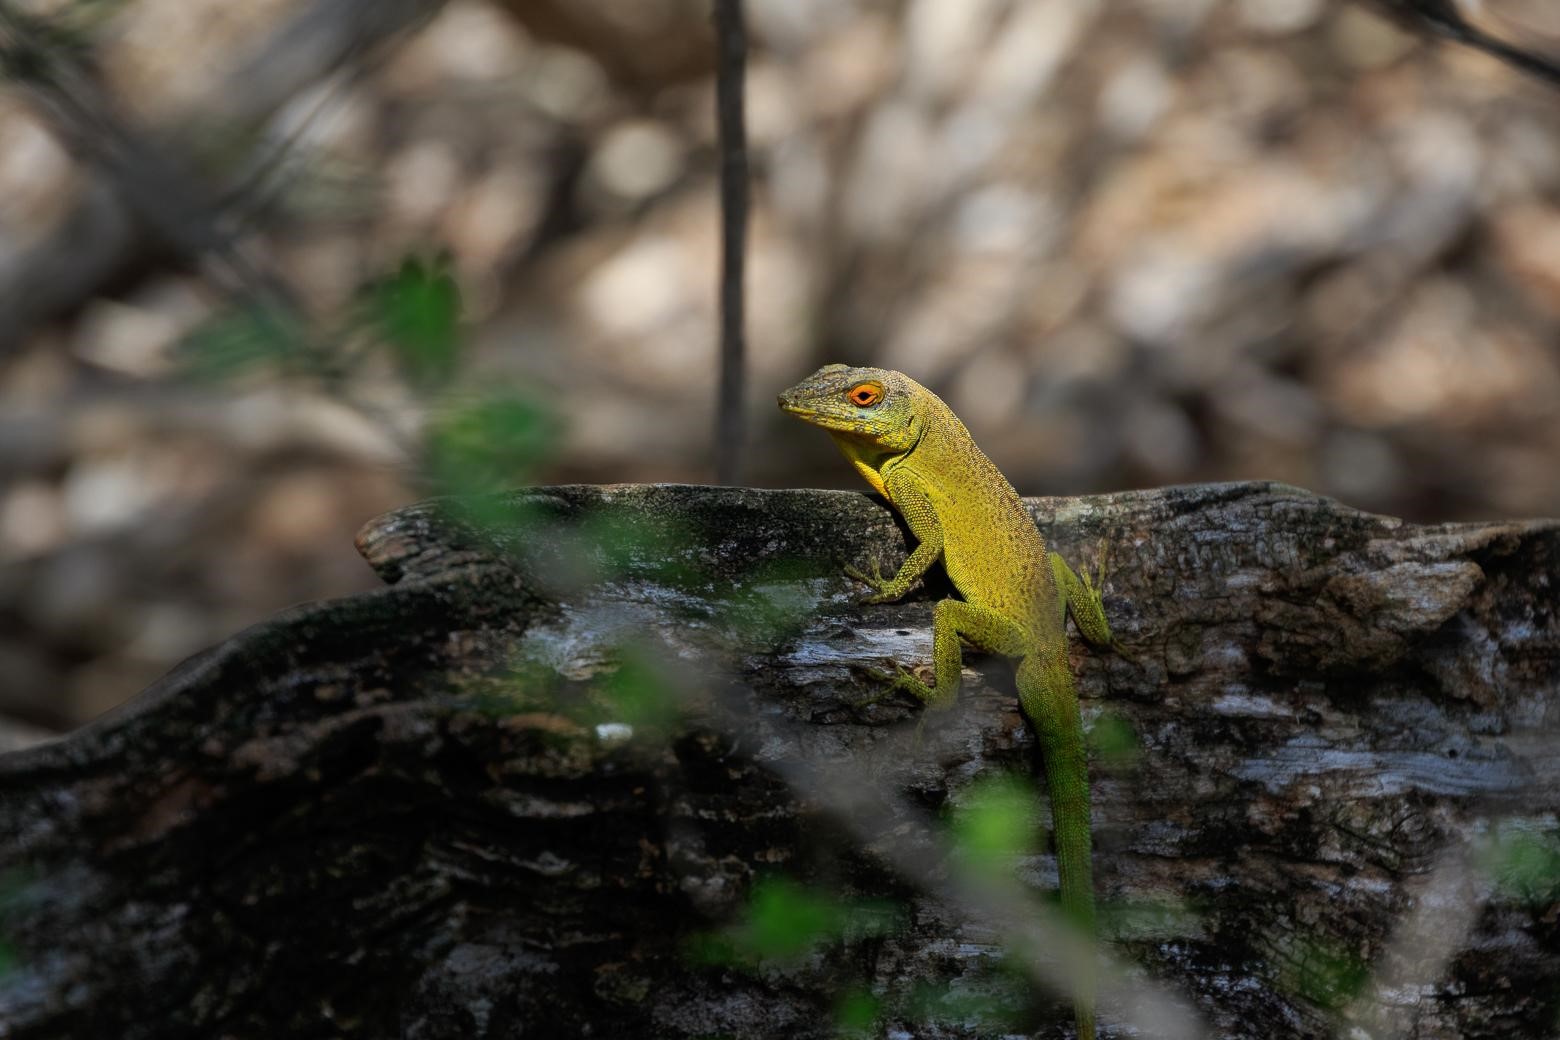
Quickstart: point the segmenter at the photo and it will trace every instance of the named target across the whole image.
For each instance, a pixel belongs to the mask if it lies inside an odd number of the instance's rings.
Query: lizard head
[[[844,448],[848,442],[889,453],[907,452],[921,438],[926,410],[916,405],[931,394],[904,374],[892,370],[835,364],[826,366],[778,396],[780,409],[810,424],[826,429]]]

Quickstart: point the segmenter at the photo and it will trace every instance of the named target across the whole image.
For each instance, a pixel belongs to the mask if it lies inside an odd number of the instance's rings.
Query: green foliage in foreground
[[[233,382],[260,376],[283,378],[320,390],[382,426],[392,439],[401,440],[398,418],[389,407],[364,398],[359,386],[382,382],[387,370],[399,376],[405,396],[429,413],[419,443],[404,444],[429,490],[436,494],[469,496],[529,483],[554,454],[560,427],[553,414],[533,392],[473,376],[462,336],[460,291],[445,261],[407,257],[392,273],[364,284],[353,303],[328,321],[316,322],[281,305],[253,303],[231,306],[186,337],[178,351],[186,375],[204,381]],[[496,515],[471,517],[479,522],[498,521]]]
[[[1018,857],[1039,851],[1043,834],[1041,802],[1035,786],[1024,777],[1008,775],[982,779],[971,786],[956,810],[952,822],[952,835],[960,854],[979,869],[995,870],[1011,864]]]
[[[1369,967],[1358,953],[1340,943],[1320,938],[1298,940],[1290,950],[1281,982],[1284,987],[1323,1007],[1334,1009],[1341,1008],[1361,993],[1369,978]]]
[[[1498,894],[1503,898],[1535,908],[1545,907],[1560,900],[1560,834],[1513,828],[1501,832],[1492,840],[1483,858],[1485,867],[1495,881]]]
[[[846,901],[824,888],[805,886],[793,880],[776,876],[761,879],[754,884],[745,910],[737,922],[720,931],[697,936],[690,944],[688,954],[695,963],[755,970],[769,963],[785,967],[803,960],[824,944],[887,935],[900,929],[904,924],[903,910],[894,904],[877,901]]]

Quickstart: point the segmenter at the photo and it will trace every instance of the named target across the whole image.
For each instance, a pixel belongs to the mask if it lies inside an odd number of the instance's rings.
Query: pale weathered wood
[[[1070,1035],[1070,1012],[1005,975],[993,937],[896,878],[886,843],[912,816],[945,817],[983,777],[1034,774],[1033,739],[1018,715],[1007,664],[972,654],[960,706],[917,727],[920,709],[897,699],[861,706],[874,685],[849,665],[928,659],[931,596],[947,593],[942,576],[907,603],[862,608],[839,563],[902,559],[904,538],[884,504],[855,493],[628,486],[542,489],[452,510],[431,502],[382,517],[364,530],[359,547],[390,586],[377,594],[288,612],[189,662],[113,716],[54,744],[0,758],[0,831],[8,885],[0,923],[13,963],[0,978],[0,1036],[831,1037],[840,995],[861,986],[881,1000],[878,1028],[897,1036]],[[1278,485],[1242,483],[1031,502],[1054,547],[1079,566],[1110,545],[1109,613],[1132,658],[1076,652],[1086,716],[1108,712],[1137,734],[1136,755],[1095,762],[1096,871],[1113,951],[1193,1002],[1219,1037],[1328,1037],[1342,1012],[1420,1037],[1541,1037],[1553,1033],[1560,996],[1560,884],[1497,887],[1480,866],[1450,889],[1441,884],[1453,851],[1497,826],[1552,841],[1560,804],[1559,526],[1550,521],[1413,527]],[[685,943],[741,910],[754,877],[779,872],[850,898],[888,899],[895,927],[824,944],[801,962],[744,970],[690,960]],[[777,775],[809,761],[847,762],[903,798],[866,849]],[[626,706],[609,694],[625,655],[682,698],[683,719],[620,741]],[[1448,902],[1473,931],[1384,949],[1407,916],[1434,913]],[[1015,864],[1037,895],[1055,886],[1053,860],[1039,851]],[[1395,970],[1386,1001],[1354,1000],[1367,971]],[[928,1008],[917,987],[971,997]],[[1445,968],[1419,979],[1411,961],[1420,954]]]

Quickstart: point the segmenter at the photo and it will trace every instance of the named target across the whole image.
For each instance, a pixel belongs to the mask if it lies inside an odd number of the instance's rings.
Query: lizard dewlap
[[[1017,683],[1022,709],[1039,736],[1054,819],[1062,906],[1071,921],[1092,936],[1094,931],[1089,796],[1085,744],[1066,643],[1065,620],[1069,612],[1086,640],[1097,646],[1115,645],[1103,608],[1100,586],[1051,553],[1010,483],[976,445],[961,421],[940,398],[904,374],[891,370],[828,365],[778,396],[780,409],[826,431],[863,478],[903,516],[918,544],[891,579],[847,567],[847,573],[874,589],[868,604],[898,600],[940,559],[961,598],[938,601],[934,616],[934,683],[931,687],[902,669],[890,681],[933,707],[951,705],[961,685],[961,639],[982,650],[1018,659]],[[1094,986],[1090,969],[1074,995],[1079,1037],[1094,1038]]]

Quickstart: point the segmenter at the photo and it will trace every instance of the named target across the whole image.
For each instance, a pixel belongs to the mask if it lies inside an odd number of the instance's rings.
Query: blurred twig
[[[1412,27],[1441,36],[1483,52],[1555,87],[1560,88],[1560,59],[1551,58],[1516,46],[1494,36],[1469,22],[1459,9],[1456,0],[1374,0],[1378,6]]]
[[[245,121],[270,112],[288,102],[300,89],[343,67],[355,68],[383,59],[387,49],[424,26],[444,5],[443,0],[315,0],[289,19],[238,64],[230,79],[234,89],[222,91],[209,114],[217,120]]]
[[[304,82],[299,74],[278,76],[276,65],[288,70],[299,64],[291,46],[298,38],[319,34],[326,42],[314,40],[310,49],[317,53],[311,66],[328,86],[295,124],[274,134],[270,148],[256,148],[240,178],[224,191],[222,202],[243,222],[264,213],[296,178],[292,171],[301,141],[332,107],[346,103],[351,85],[362,83],[384,67],[396,53],[394,45],[424,26],[442,6],[443,0],[335,0],[335,5],[311,9],[279,31],[243,65],[246,71],[235,79],[276,97],[272,109],[288,101],[287,83]],[[228,116],[219,109],[209,119],[240,124],[253,118],[253,100],[249,101],[250,116],[240,109]],[[360,19],[352,9],[364,9]]]
[[[1473,932],[1484,902],[1469,846],[1458,841],[1444,851],[1434,870],[1417,885],[1413,909],[1397,924],[1370,983],[1345,1012],[1344,1020],[1355,1024],[1376,1040],[1392,1040],[1407,1035],[1419,1003],[1430,998],[1449,964]]]
[[[82,194],[81,200],[44,240],[0,266],[0,354],[19,343],[36,324],[85,301],[142,249],[148,232],[169,241],[181,259],[214,268],[223,287],[243,292],[245,277],[259,278],[267,295],[286,290],[276,273],[263,271],[233,243],[233,231],[253,201],[241,193],[184,192],[200,187],[161,140],[152,149],[142,131],[126,128],[71,50],[47,31],[48,24],[18,13],[12,3],[0,3],[0,59],[5,62],[5,77],[27,90],[62,137],[102,173]],[[383,52],[384,45],[422,24],[442,6],[442,0],[315,0],[292,16],[254,50],[196,112],[181,113],[179,123],[259,125],[298,92],[336,69]],[[120,130],[117,138],[100,138],[97,117],[106,116]],[[253,164],[263,170],[275,166],[275,151]]]
[[[141,224],[182,258],[196,264],[225,291],[257,305],[293,309],[294,296],[283,278],[241,248],[214,200],[194,176],[163,147],[153,145],[115,111],[85,66],[61,44],[48,38],[41,23],[16,12],[10,3],[0,3],[0,58],[7,77],[24,91],[55,131],[82,160],[101,170]]]
[[[765,761],[804,801],[821,806],[844,825],[861,848],[883,859],[900,877],[938,899],[974,926],[991,931],[1029,980],[1069,1000],[1079,975],[1095,960],[1099,969],[1095,978],[1106,1010],[1133,1028],[1133,1035],[1171,1040],[1190,1040],[1209,1035],[1197,1012],[1153,980],[1129,971],[1094,942],[1070,929],[1057,910],[1037,903],[1022,884],[1010,877],[974,867],[956,854],[953,845],[935,833],[901,797],[889,790],[857,762],[844,757],[825,760],[821,757]],[[755,728],[737,717],[728,732],[738,740]],[[785,729],[795,724],[765,718],[771,729]]]
[[[716,100],[720,164],[722,247],[720,279],[720,374],[716,398],[715,449],[717,483],[732,484],[740,479],[745,428],[744,359],[744,255],[748,217],[748,160],[744,116],[744,79],[747,42],[741,0],[714,0],[718,56]]]

